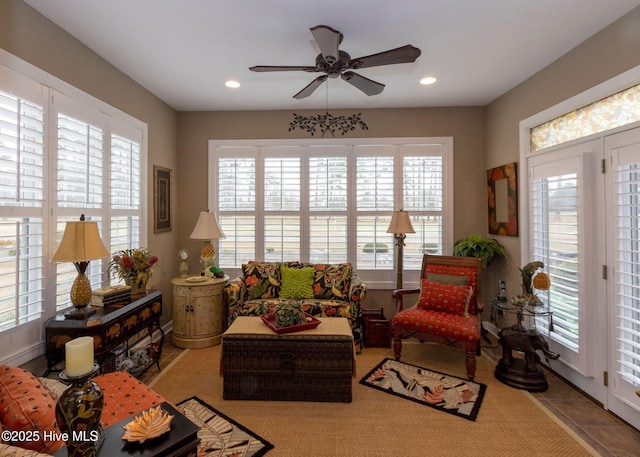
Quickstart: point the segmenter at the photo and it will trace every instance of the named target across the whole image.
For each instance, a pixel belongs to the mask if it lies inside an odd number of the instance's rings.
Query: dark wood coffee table
[[[184,457],[197,455],[197,447],[200,441],[197,435],[200,428],[169,404],[163,401],[161,407],[175,417],[171,422],[171,430],[162,436],[148,440],[143,443],[129,443],[121,439],[124,433],[123,427],[131,421],[133,417],[124,420],[105,429],[105,439],[98,453],[98,457],[132,456],[141,457]],[[66,457],[67,453],[66,447],[62,447],[52,455]]]

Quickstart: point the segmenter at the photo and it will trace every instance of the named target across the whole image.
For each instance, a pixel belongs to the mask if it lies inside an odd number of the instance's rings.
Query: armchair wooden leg
[[[392,341],[394,351],[394,355],[396,360],[400,360],[402,349],[401,329],[397,326],[393,326],[392,331],[393,336]]]
[[[475,380],[474,379],[476,368],[476,357],[475,350],[471,351],[467,351],[466,354],[466,367],[468,379],[471,381]]]

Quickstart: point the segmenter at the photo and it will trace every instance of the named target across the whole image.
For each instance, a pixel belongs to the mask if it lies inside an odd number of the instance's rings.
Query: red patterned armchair
[[[476,354],[480,356],[480,330],[482,311],[482,304],[479,291],[481,267],[480,258],[449,256],[442,256],[425,254],[423,259],[420,289],[398,289],[393,291],[392,296],[396,299],[397,311],[392,320],[393,345],[395,358],[400,360],[402,349],[402,339],[413,337],[423,341],[428,341],[460,347],[466,351],[466,369],[469,380],[474,380],[476,365]],[[403,302],[406,296],[420,293],[414,307],[404,309]]]

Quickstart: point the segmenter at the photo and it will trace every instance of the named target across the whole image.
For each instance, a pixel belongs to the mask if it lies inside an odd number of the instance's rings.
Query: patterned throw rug
[[[361,384],[453,414],[475,422],[486,390],[486,385],[466,380],[388,358],[386,358],[365,376],[360,380]]]
[[[201,440],[198,450],[198,457],[244,456],[249,457],[257,457],[265,455],[273,446],[273,445],[232,419],[228,417],[194,396],[177,404],[185,416],[201,428],[197,435]]]

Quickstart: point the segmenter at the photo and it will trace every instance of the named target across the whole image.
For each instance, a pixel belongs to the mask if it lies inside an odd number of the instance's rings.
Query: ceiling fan
[[[252,71],[259,72],[288,71],[304,71],[312,73],[325,73],[315,79],[293,97],[297,99],[301,99],[309,96],[328,78],[335,78],[340,77],[369,96],[380,94],[383,90],[385,85],[367,78],[350,70],[379,66],[414,62],[421,54],[421,50],[411,45],[408,45],[374,54],[352,59],[348,53],[339,49],[339,45],[342,41],[343,34],[329,26],[319,25],[310,29],[321,52],[316,58],[315,66],[255,66],[248,68]]]

